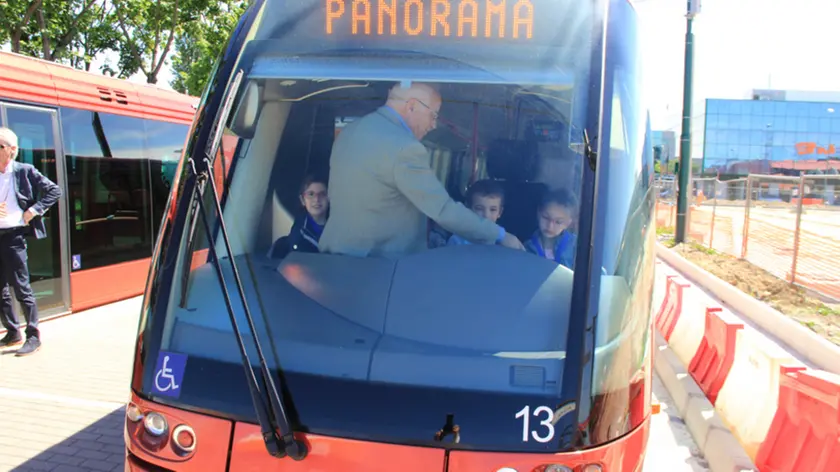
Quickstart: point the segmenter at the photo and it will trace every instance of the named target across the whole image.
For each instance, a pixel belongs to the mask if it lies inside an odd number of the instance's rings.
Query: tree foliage
[[[98,54],[118,47],[118,38],[111,25],[113,18],[113,9],[108,0],[5,0],[4,8],[0,9],[0,43],[8,44],[13,52],[27,55],[47,60],[65,63],[88,70],[94,57]]]
[[[157,83],[157,77],[166,61],[176,34],[180,28],[180,20],[190,0],[113,0],[116,12],[116,23],[120,36],[121,47],[119,64],[122,70],[130,70],[132,74],[139,70],[146,76],[148,83]]]
[[[194,21],[187,23],[176,39],[175,46],[175,54],[173,58],[173,71],[175,76],[170,85],[177,91],[195,96],[200,95],[205,87],[215,61],[225,46],[229,34],[235,27],[237,21],[247,6],[248,1],[238,0],[222,0],[211,5]]]
[[[106,58],[100,69],[102,73],[121,78],[126,78],[138,72],[144,74],[148,83],[157,83],[161,70],[171,63],[175,77],[171,84],[176,90],[194,95],[200,94],[207,81],[214,61],[223,48],[227,38],[247,4],[245,0],[0,0],[0,45],[5,45],[13,52],[69,65],[76,68],[90,71],[95,59]]]

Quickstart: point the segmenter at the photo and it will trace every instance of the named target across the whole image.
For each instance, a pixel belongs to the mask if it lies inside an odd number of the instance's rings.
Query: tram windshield
[[[472,22],[447,23],[458,36],[474,25],[483,34],[506,35],[504,39],[454,42],[427,32],[429,43],[415,40],[408,21],[392,23],[396,37],[352,37],[352,31],[382,28],[381,20],[360,21],[355,16],[377,13],[374,2],[266,2],[243,49],[226,93],[231,97],[229,109],[220,110],[223,134],[240,138],[236,153],[225,157],[226,178],[217,180],[233,254],[227,255],[214,211],[208,212],[226,280],[233,281],[229,255],[237,265],[259,339],[271,369],[280,375],[295,427],[310,432],[410,444],[428,444],[450,415],[461,431],[460,447],[556,452],[559,433],[550,428],[550,417],[534,416],[527,435],[517,414],[527,405],[549,405],[554,411],[562,388],[569,320],[577,314],[572,307],[574,269],[587,261],[576,261],[579,215],[593,213],[593,202],[580,199],[584,156],[581,150],[594,78],[590,76],[591,38],[599,20],[587,1],[511,1],[492,28],[476,18],[494,17],[481,6]],[[186,357],[177,400],[253,420],[254,416],[219,281],[207,253],[209,242],[196,205],[191,205],[177,248],[179,252],[159,350]],[[412,2],[394,2],[397,7],[440,5],[464,14],[479,2]],[[228,289],[252,360],[255,352],[234,287]],[[628,287],[609,285],[616,311],[624,311]],[[498,228],[516,238],[524,247],[510,248],[497,242]],[[164,395],[150,369],[143,384],[149,394]],[[598,334],[606,340],[619,336],[624,323]],[[614,260],[593,272],[610,276],[617,270]],[[550,38],[540,8],[553,19]],[[541,39],[529,44],[513,33]],[[206,208],[213,208],[211,193],[205,190]],[[620,211],[633,212],[626,196]],[[344,31],[342,38],[329,38],[330,32]],[[618,245],[623,233],[608,237]],[[269,11],[283,5],[284,15]]]

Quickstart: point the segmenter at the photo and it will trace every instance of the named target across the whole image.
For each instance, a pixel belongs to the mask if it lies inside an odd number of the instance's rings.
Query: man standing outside
[[[331,214],[319,241],[321,252],[359,256],[398,256],[427,249],[427,216],[445,229],[475,243],[492,244],[499,243],[507,247],[524,250],[520,241],[493,222],[483,218],[451,198],[430,167],[430,155],[420,140],[435,127],[442,101],[438,92],[428,84],[414,83],[408,86],[398,85],[391,88],[386,105],[346,126],[335,140],[330,161],[329,196],[331,203]]]
[[[25,332],[27,340],[15,355],[22,356],[36,352],[41,347],[36,300],[30,285],[25,236],[33,235],[40,240],[46,237],[46,229],[41,217],[61,196],[60,187],[41,174],[33,165],[15,162],[18,152],[18,137],[10,128],[0,128],[0,284],[3,288],[0,309],[0,320],[8,332],[0,341],[0,347],[12,346],[22,342],[19,324],[15,315],[9,287],[14,289],[16,298],[22,304],[27,325]]]

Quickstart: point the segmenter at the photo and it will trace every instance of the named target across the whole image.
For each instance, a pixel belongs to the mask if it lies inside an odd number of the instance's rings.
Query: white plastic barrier
[[[702,293],[701,294],[695,286],[691,285],[683,289],[681,312],[668,342],[678,358],[685,366],[689,366],[700,345],[705,332],[705,322],[707,305]]]
[[[766,437],[777,408],[780,387],[779,382],[781,372],[802,369],[807,367],[774,343],[761,336],[753,330],[740,330],[737,335],[735,359],[730,372],[719,393],[715,406],[725,424],[731,429],[751,459],[755,461],[759,447]]]

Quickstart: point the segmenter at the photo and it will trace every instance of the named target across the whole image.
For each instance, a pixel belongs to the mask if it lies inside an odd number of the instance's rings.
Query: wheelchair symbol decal
[[[72,268],[73,270],[77,270],[81,269],[81,255],[79,254],[75,254],[77,255],[72,255]]]
[[[153,390],[157,394],[169,396],[177,398],[180,394],[187,357],[186,355],[162,351],[158,355],[157,365],[155,371]]]

